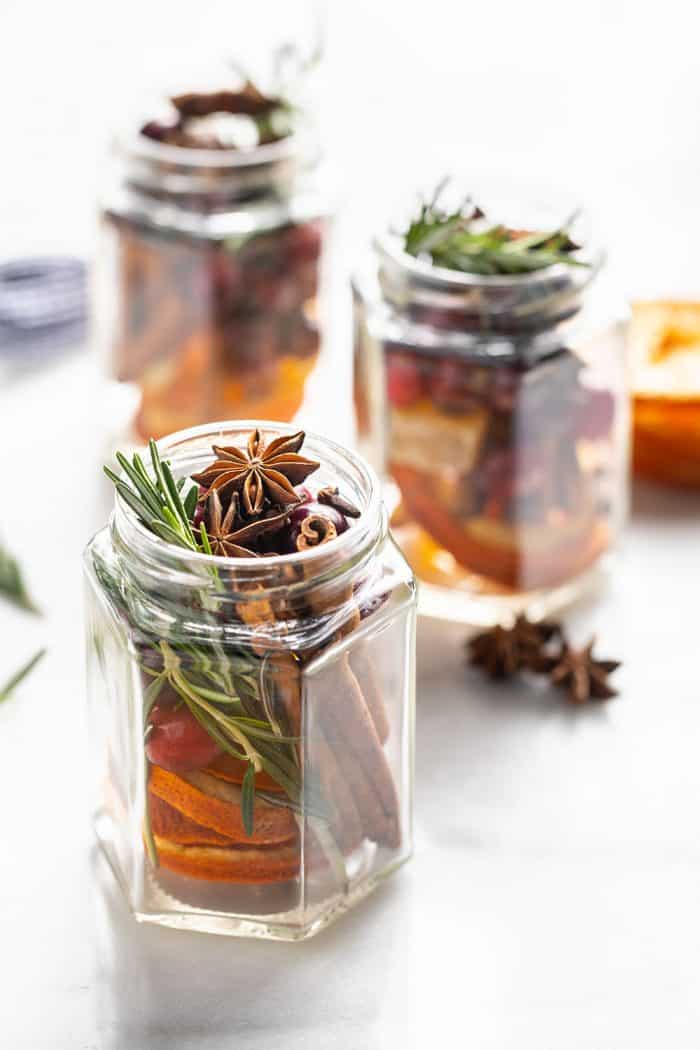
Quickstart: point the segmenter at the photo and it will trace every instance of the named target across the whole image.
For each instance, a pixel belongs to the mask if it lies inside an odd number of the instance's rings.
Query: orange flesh
[[[635,370],[633,412],[633,461],[635,473],[643,478],[681,486],[700,487],[700,302],[684,301],[659,301],[634,303],[630,339]]]

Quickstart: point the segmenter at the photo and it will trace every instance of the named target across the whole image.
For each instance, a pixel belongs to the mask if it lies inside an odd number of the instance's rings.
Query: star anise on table
[[[205,499],[214,490],[222,496],[229,491],[240,492],[243,512],[247,515],[257,515],[264,509],[266,500],[274,507],[288,507],[301,501],[293,486],[300,484],[319,467],[319,463],[298,454],[305,437],[304,432],[278,437],[266,446],[258,428],[250,434],[246,448],[213,446],[218,459],[203,471],[191,477],[206,489]]]
[[[607,681],[609,675],[620,666],[620,661],[596,659],[593,655],[594,637],[586,646],[580,649],[573,648],[565,642],[558,657],[554,660],[549,672],[550,680],[554,685],[567,690],[568,698],[572,703],[584,703],[591,699],[604,700],[616,696],[617,692]]]
[[[286,510],[278,514],[260,518],[252,522],[235,527],[239,514],[239,500],[238,493],[234,493],[224,516],[220,495],[215,488],[210,492],[207,502],[207,518],[205,526],[212,554],[220,556],[237,557],[259,557],[258,553],[250,548],[263,534],[280,529],[288,519]]]
[[[469,661],[472,665],[480,667],[493,679],[509,677],[521,670],[541,671],[547,669],[551,658],[546,654],[545,645],[561,632],[558,625],[543,622],[539,623],[532,622],[523,615],[519,615],[512,626],[508,627],[497,625],[469,639],[467,644]]]

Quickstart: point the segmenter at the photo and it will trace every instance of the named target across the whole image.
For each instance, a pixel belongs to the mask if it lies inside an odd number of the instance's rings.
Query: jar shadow
[[[675,488],[671,486],[635,479],[632,489],[631,511],[633,518],[641,523],[652,523],[662,520],[673,519],[680,522],[687,520],[697,521],[700,514],[700,491],[689,488]]]
[[[352,1025],[358,1044],[368,1049],[377,1044],[373,1035],[385,1001],[385,985],[400,947],[396,932],[402,916],[397,888],[387,882],[355,912],[309,941],[297,944],[268,942],[179,931],[136,922],[104,857],[96,847],[91,860],[96,910],[96,1003],[100,1046],[108,1050],[168,1050],[172,1047],[218,1050],[222,1045],[259,1046],[262,1038],[266,1047],[284,1046],[288,1050],[308,1045],[311,1037],[317,1045],[330,1045],[339,1026]],[[338,975],[338,968],[345,970],[346,980]]]
[[[522,805],[523,786],[541,778],[536,759],[544,739],[560,739],[577,733],[582,722],[604,724],[610,717],[607,707],[585,705],[580,709],[563,701],[559,693],[544,682],[518,679],[494,682],[468,666],[463,643],[470,632],[461,625],[423,619],[419,621],[417,652],[418,672],[415,797],[416,842],[426,848],[479,850],[489,847],[507,825],[516,839],[519,833],[513,817]]]

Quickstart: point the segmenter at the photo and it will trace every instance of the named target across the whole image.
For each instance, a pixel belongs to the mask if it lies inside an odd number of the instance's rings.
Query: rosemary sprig
[[[568,231],[577,215],[571,217],[557,229],[547,232],[527,232],[514,230],[502,224],[490,225],[485,222],[484,213],[468,198],[455,210],[450,212],[440,206],[439,199],[446,185],[444,180],[436,190],[431,200],[422,204],[418,215],[410,224],[404,235],[404,246],[407,253],[415,257],[426,257],[438,266],[462,272],[484,275],[516,275],[543,269],[556,264],[575,266],[590,265],[571,254],[579,247],[571,240]]]
[[[207,647],[150,636],[145,651],[158,656],[155,667],[146,660],[141,665],[144,672],[152,679],[144,693],[144,734],[148,733],[148,715],[166,681],[201,725],[223,750],[248,764],[242,787],[242,819],[247,834],[253,834],[255,810],[255,772],[264,771],[282,787],[292,808],[300,804],[301,784],[295,739],[282,734],[276,721],[269,719],[268,705],[261,700],[259,661],[240,649],[226,651],[216,638]],[[161,459],[154,441],[150,445],[151,472],[137,453],[129,460],[120,451],[116,458],[123,472],[121,477],[105,466],[105,472],[123,498],[145,526],[165,541],[189,550],[212,554],[209,538],[203,524],[196,534],[191,523],[199,488],[194,484],[185,492],[186,479],[175,481],[169,464]],[[128,598],[111,578],[106,566],[100,566],[106,577],[103,582],[117,606],[128,619]],[[154,866],[159,863],[146,812],[144,825],[147,848]],[[200,599],[202,613],[213,618],[212,597],[203,590]],[[215,567],[211,569],[214,584],[222,585]],[[180,613],[178,609],[173,621],[178,622]],[[264,713],[265,719],[256,717],[257,712]]]
[[[8,699],[17,687],[30,673],[43,657],[47,649],[42,648],[32,656],[30,660],[19,669],[4,685],[0,686],[0,703]]]
[[[181,494],[183,485],[175,482],[168,462],[161,460],[155,441],[150,440],[149,448],[155,481],[151,477],[138,453],[134,453],[131,463],[122,452],[116,452],[116,458],[130,484],[105,465],[104,471],[122,497],[136,514],[144,525],[165,541],[198,552],[204,549],[195,537],[190,518],[197,495],[197,486],[191,487],[183,499]]]
[[[39,616],[40,611],[29,594],[25,584],[19,563],[6,548],[0,546],[0,594],[9,601],[23,609]]]

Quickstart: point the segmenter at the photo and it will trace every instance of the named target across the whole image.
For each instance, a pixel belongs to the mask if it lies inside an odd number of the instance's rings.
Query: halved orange
[[[634,423],[633,437],[634,469],[639,476],[676,485],[700,487],[700,301],[660,300],[633,303],[630,344],[632,362]]]

